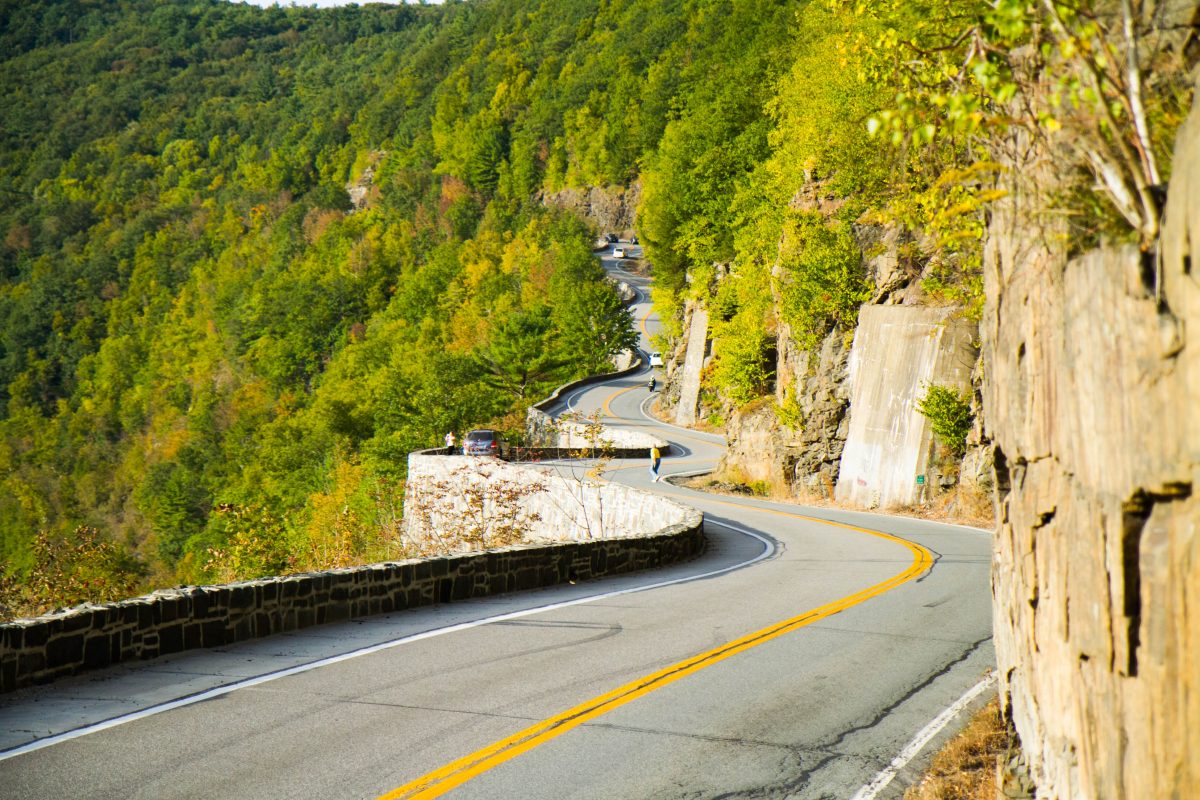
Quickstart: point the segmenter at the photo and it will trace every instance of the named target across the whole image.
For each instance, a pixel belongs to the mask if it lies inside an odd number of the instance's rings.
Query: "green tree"
[[[564,355],[554,347],[553,330],[547,309],[540,308],[510,315],[492,331],[485,346],[476,353],[476,359],[487,383],[519,399],[527,398],[546,383],[566,361]]]
[[[573,363],[579,370],[591,373],[611,368],[611,359],[623,351],[636,349],[638,338],[631,312],[611,285],[604,283],[585,283],[574,288],[569,299],[556,305],[556,314],[564,363]]]

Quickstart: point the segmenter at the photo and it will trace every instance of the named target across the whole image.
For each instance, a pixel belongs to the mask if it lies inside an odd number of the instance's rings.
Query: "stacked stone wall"
[[[483,552],[412,560],[214,586],[188,587],[161,591],[122,602],[81,606],[47,616],[0,625],[0,691],[5,692],[125,661],[147,659],[191,649],[215,647],[328,623],[464,599],[537,588],[654,568],[693,557],[705,548],[699,518],[646,535],[545,545],[520,545]]]
[[[616,457],[645,457],[651,447],[669,448],[669,442],[644,431],[607,425],[595,428],[584,422],[554,417],[554,412],[562,407],[571,393],[588,386],[635,374],[643,368],[645,361],[638,355],[629,353],[628,366],[611,373],[587,377],[560,386],[545,399],[529,407],[526,418],[526,439],[535,447],[568,450],[587,450],[605,446],[626,452],[615,453]]]

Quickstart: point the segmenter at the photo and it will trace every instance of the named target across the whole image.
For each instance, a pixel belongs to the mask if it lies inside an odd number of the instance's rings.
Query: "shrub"
[[[966,439],[974,420],[968,396],[956,389],[940,385],[932,384],[927,387],[926,396],[917,403],[917,411],[929,420],[934,433],[952,452],[955,456],[961,456],[966,450]]]
[[[33,542],[33,565],[28,574],[19,575],[0,568],[0,619],[38,615],[60,607],[67,607],[86,602],[100,603],[125,599],[136,594],[140,587],[142,568],[125,549],[90,526],[79,526],[69,534],[55,536],[42,531],[37,533]]]

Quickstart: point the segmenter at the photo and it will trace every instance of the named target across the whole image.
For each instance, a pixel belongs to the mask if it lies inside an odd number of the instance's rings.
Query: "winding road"
[[[898,798],[959,708],[982,702],[992,655],[988,533],[979,530],[912,519],[710,495],[651,478],[646,461],[615,462],[607,477],[702,509],[709,546],[701,558],[665,570],[375,617],[116,668],[0,698],[0,793],[7,798],[357,798],[361,797],[550,798]],[[664,477],[710,469],[723,447],[720,437],[663,425],[649,416],[646,372],[581,390],[565,399],[575,411],[601,411],[609,424],[651,429],[673,444],[662,470]],[[642,278],[624,274],[643,299],[634,308],[644,335],[656,329]],[[605,266],[619,271],[608,250]]]

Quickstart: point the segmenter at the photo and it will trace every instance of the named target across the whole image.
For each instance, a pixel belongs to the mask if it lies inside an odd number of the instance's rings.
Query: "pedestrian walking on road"
[[[456,441],[454,433],[452,431],[446,433],[444,441],[447,454],[454,454]]]
[[[659,473],[659,469],[661,461],[661,454],[658,446],[651,447],[650,454],[651,462],[650,471],[653,477],[652,480],[656,483],[660,478]]]

